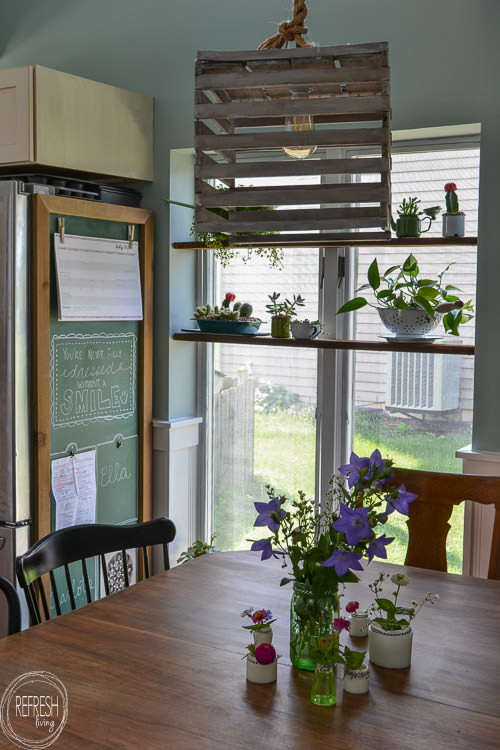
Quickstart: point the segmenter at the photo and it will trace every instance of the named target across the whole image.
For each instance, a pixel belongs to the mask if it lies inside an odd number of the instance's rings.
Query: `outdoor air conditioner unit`
[[[433,412],[437,413],[457,409],[459,405],[459,385],[461,357],[456,355],[406,352],[392,352],[390,367],[387,373],[386,408],[393,411],[402,410],[420,412]]]

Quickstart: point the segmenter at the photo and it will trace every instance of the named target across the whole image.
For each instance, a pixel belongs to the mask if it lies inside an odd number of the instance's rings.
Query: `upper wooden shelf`
[[[338,350],[377,351],[395,351],[448,354],[474,355],[475,345],[456,343],[442,343],[390,342],[358,340],[323,339],[305,340],[272,338],[271,336],[223,334],[211,334],[199,332],[188,332],[173,333],[172,338],[177,341],[208,342],[253,345],[276,346],[294,348],[304,348]]]
[[[403,247],[456,246],[476,246],[478,240],[477,236],[444,238],[445,237],[391,238],[386,240],[364,239],[355,239],[353,234],[353,240],[349,241],[345,239],[336,240],[324,238],[319,233],[317,240],[307,242],[300,239],[300,235],[283,235],[278,239],[273,240],[271,234],[265,241],[265,247],[302,248],[335,247]],[[197,250],[206,249],[206,245],[201,242],[175,242],[171,245],[174,249]],[[237,243],[232,243],[237,247],[260,247],[264,244],[262,240],[256,242],[250,234],[239,238]]]

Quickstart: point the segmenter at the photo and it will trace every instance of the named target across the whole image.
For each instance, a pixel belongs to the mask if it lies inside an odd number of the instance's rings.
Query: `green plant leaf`
[[[368,303],[366,299],[362,297],[358,297],[351,300],[344,304],[336,313],[339,314],[354,311],[359,309],[367,305]]]
[[[377,259],[375,258],[370,265],[367,273],[368,281],[371,287],[375,290],[379,288],[380,284],[380,276],[378,266]]]
[[[403,263],[402,268],[403,271],[411,275],[418,275],[419,270],[417,261],[416,257],[412,254],[410,254]]]
[[[389,274],[394,272],[394,271],[399,269],[399,265],[394,265],[387,269],[384,273],[384,278],[388,276]]]
[[[383,598],[378,598],[375,600],[379,609],[386,612],[391,615],[394,615],[396,611],[396,607],[389,599]]]
[[[397,297],[394,301],[394,307],[398,309],[404,310],[411,309],[410,305],[404,301],[405,300],[401,297]]]
[[[391,297],[395,298],[394,292],[390,289],[384,289],[380,291],[375,295],[377,299],[385,299]]]
[[[434,312],[433,308],[427,299],[419,294],[415,296],[413,301],[431,317],[434,317]]]
[[[295,579],[285,577],[281,579],[280,583],[280,587],[283,586],[287,585],[287,584],[292,582]]]

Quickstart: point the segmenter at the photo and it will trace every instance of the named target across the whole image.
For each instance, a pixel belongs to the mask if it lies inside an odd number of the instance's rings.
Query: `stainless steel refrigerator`
[[[15,558],[28,549],[32,542],[32,499],[33,495],[32,456],[33,447],[31,361],[32,294],[31,279],[32,235],[31,231],[32,195],[38,193],[62,195],[73,198],[132,206],[140,206],[141,195],[136,190],[121,186],[109,186],[53,175],[25,175],[11,178],[0,177],[0,575],[15,582]],[[6,602],[0,591],[0,637],[7,633]],[[28,625],[24,595],[20,594],[23,611],[23,627]]]
[[[23,192],[23,181],[0,181],[0,574],[12,582],[15,582],[15,557],[27,549],[31,541],[31,435],[30,332],[31,323],[30,254],[30,194]],[[6,633],[6,607],[3,598],[0,604],[0,637]]]

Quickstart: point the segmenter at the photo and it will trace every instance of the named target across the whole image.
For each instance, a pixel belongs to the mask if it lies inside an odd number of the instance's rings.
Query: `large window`
[[[316,350],[214,344],[210,367],[210,429],[209,514],[219,547],[230,549],[247,548],[255,515],[253,502],[266,498],[266,483],[281,493],[293,495],[299,488],[314,496],[318,461],[334,470],[352,449],[365,456],[377,447],[400,466],[446,471],[462,471],[453,453],[471,440],[473,358],[448,355],[357,352],[317,357]],[[215,301],[220,301],[228,291],[253,304],[254,314],[268,321],[265,305],[272,290],[287,296],[300,292],[308,302],[300,316],[313,319],[337,308],[343,290],[336,275],[320,270],[322,252],[307,249],[286,251],[284,271],[270,269],[266,260],[254,256],[247,264],[237,259],[226,268],[215,265],[212,280]],[[394,214],[403,197],[418,195],[423,206],[444,205],[444,182],[455,181],[459,187],[460,207],[466,214],[466,235],[477,234],[477,216],[479,148],[427,147],[420,145],[393,152],[392,197]],[[435,245],[414,251],[423,270],[430,275],[454,261],[448,280],[463,289],[466,298],[475,299],[476,248]],[[364,248],[347,250],[347,286],[354,289],[364,283],[369,263],[376,255],[381,269],[399,262],[413,249]],[[384,332],[375,309],[364,308],[345,327],[357,338],[375,340]],[[448,566],[457,572],[461,570],[463,515],[460,510],[454,515]],[[394,530],[397,540],[391,553],[393,561],[402,561],[405,541],[404,521],[395,519]],[[462,342],[474,341],[473,321],[461,331]],[[316,425],[318,379],[320,383],[322,424]],[[326,250],[329,268],[336,267],[337,250]],[[427,236],[441,236],[441,216]],[[328,390],[334,367],[336,395]],[[336,399],[336,408],[325,407],[329,399]],[[335,314],[330,315],[330,331],[335,323]]]

